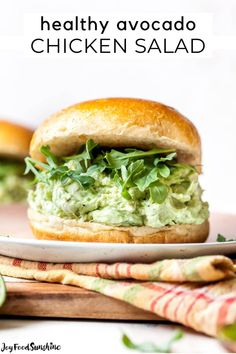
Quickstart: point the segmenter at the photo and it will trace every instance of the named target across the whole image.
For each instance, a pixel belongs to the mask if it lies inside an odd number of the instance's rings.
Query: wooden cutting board
[[[0,308],[0,313],[6,315],[26,316],[45,317],[75,318],[96,319],[119,320],[131,320],[135,321],[139,320],[152,321],[157,321],[161,319],[155,315],[134,307],[121,301],[107,297],[103,295],[90,291],[71,286],[34,282],[14,282],[6,282],[8,295],[6,302],[2,308]]]

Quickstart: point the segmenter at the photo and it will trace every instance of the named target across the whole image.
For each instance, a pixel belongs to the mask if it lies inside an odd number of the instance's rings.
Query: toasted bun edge
[[[27,128],[17,124],[4,120],[0,120],[0,157],[6,157],[13,158],[23,160],[29,153],[29,149],[30,143],[33,133],[33,131]]]
[[[209,232],[209,224],[208,220],[199,225],[189,225],[191,224],[169,226],[160,228],[155,228],[143,226],[141,227],[118,227],[89,222],[82,222],[70,219],[65,219],[55,216],[47,216],[29,209],[28,214],[32,230],[37,239],[52,240],[88,242],[119,243],[190,243],[203,242],[207,239]]]

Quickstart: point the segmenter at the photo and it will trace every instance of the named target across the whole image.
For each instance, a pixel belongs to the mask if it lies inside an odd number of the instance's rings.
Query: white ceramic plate
[[[54,241],[43,241],[34,239],[28,227],[26,215],[26,208],[18,205],[0,208],[0,235],[8,235],[11,237],[0,237],[0,254],[7,256],[39,261],[46,262],[109,262],[123,261],[136,262],[149,262],[166,258],[180,258],[214,254],[236,255],[236,242],[220,243],[215,241],[218,233],[222,233],[228,238],[236,238],[236,215],[213,213],[211,217],[211,230],[210,235],[206,243],[188,244],[120,244],[98,243],[87,243]]]

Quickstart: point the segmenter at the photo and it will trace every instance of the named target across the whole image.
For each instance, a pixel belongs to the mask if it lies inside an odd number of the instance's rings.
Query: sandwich
[[[0,204],[20,202],[25,201],[27,196],[27,190],[29,183],[29,177],[24,176],[24,172],[25,166],[24,159],[29,153],[29,145],[33,133],[31,130],[16,124],[14,124],[4,120],[0,120]]]
[[[35,132],[30,145],[30,156],[26,160],[26,173],[33,172],[36,178],[35,186],[29,193],[29,207],[28,214],[31,227],[35,236],[40,239],[88,242],[128,243],[179,243],[204,242],[208,235],[209,229],[208,216],[208,204],[202,200],[202,189],[198,180],[201,169],[201,144],[199,135],[194,125],[182,115],[172,108],[153,101],[129,98],[107,98],[79,103],[63,110],[47,119]]]

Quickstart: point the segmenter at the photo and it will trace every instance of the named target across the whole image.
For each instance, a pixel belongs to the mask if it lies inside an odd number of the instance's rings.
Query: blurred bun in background
[[[31,176],[24,176],[24,168],[25,170],[24,158],[28,155],[29,147],[33,131],[23,126],[4,120],[0,120],[0,204],[5,204],[23,202],[26,198],[27,194],[27,190]]]

